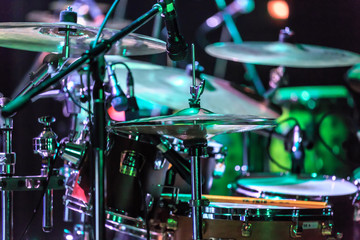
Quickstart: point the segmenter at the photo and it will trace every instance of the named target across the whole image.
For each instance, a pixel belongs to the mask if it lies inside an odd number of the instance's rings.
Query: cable
[[[111,67],[112,66],[120,64],[124,66],[126,67],[124,68],[126,68],[128,72],[132,74],[132,71],[131,70],[125,62],[120,62],[122,61],[118,62],[111,63]]]
[[[109,10],[106,15],[97,33],[95,41],[92,44],[93,49],[97,44],[100,38],[102,32],[105,26],[108,21],[111,14],[112,14],[120,0],[115,0],[115,2],[114,2]]]
[[[272,157],[270,153],[270,147],[273,133],[275,132],[275,127],[270,133],[266,147],[266,153],[270,161],[271,162],[275,164],[275,165],[283,170],[287,171],[291,171],[292,170],[284,166],[279,163],[273,158]],[[297,119],[293,117],[290,117],[286,119],[279,122],[278,121],[278,126],[286,122],[290,121],[294,121],[296,125],[300,126],[300,125]]]
[[[275,164],[275,165],[283,170],[288,171],[290,171],[290,169],[286,167],[283,166],[274,159],[272,157],[270,153],[270,148],[272,137],[273,134],[275,130],[273,129],[270,133],[266,147],[266,153],[270,161],[271,162]]]
[[[59,151],[62,145],[60,143],[56,150],[56,152],[53,158],[51,160],[50,158],[49,171],[46,180],[43,186],[43,190],[41,196],[35,209],[34,210],[33,214],[21,235],[20,240],[24,239],[25,236],[28,231],[30,226],[34,220],[37,213],[38,213],[39,209],[47,190],[48,190],[48,186],[50,181],[50,179],[53,174],[53,170],[56,160],[58,157],[60,151]]]

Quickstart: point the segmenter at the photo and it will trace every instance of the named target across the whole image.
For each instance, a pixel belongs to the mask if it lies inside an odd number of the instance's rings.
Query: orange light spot
[[[123,121],[127,120],[125,118],[125,111],[117,111],[111,106],[112,107],[108,108],[107,112],[110,118],[115,121]]]
[[[288,19],[289,15],[289,6],[287,2],[283,0],[270,0],[267,5],[269,15],[273,18],[276,19],[281,19],[283,20]]]

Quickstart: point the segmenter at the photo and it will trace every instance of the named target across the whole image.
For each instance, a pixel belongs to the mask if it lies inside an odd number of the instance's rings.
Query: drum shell
[[[105,181],[105,194],[106,210],[114,212],[118,214],[122,214],[136,218],[140,216],[143,209],[145,196],[149,193],[154,205],[159,198],[162,190],[161,186],[165,180],[166,171],[168,167],[168,163],[154,146],[150,144],[132,140],[116,135],[109,135],[109,146],[106,155],[105,170],[106,168]],[[92,203],[91,202],[91,173],[89,160],[87,157],[78,171],[73,171],[66,184],[67,188],[64,198],[65,204],[75,211],[91,214]],[[144,157],[141,169],[138,169],[138,175],[134,177],[119,172],[121,155],[125,151],[134,151]],[[155,171],[155,164],[161,162],[161,166],[157,166]]]
[[[224,239],[229,240],[248,239],[252,240],[283,239],[309,239],[307,240],[328,239],[333,235],[328,232],[323,231],[324,227],[332,226],[332,212],[331,208],[320,208],[312,209],[292,207],[264,206],[248,204],[240,204],[226,203],[217,207],[217,203],[212,203],[209,207],[205,207],[203,211],[203,239]],[[168,212],[174,213],[168,215],[167,223],[172,223],[167,232],[171,232],[175,240],[192,240],[192,220],[190,216],[191,210],[187,203],[181,202],[176,207],[176,209]],[[303,229],[299,237],[292,236],[292,230],[296,225],[296,221],[294,217],[298,213],[297,224]],[[250,226],[250,230],[246,230],[246,226]],[[166,207],[162,211],[167,211]],[[311,225],[313,227],[304,227]]]
[[[202,193],[207,194],[209,193],[213,183],[214,177],[215,179],[214,172],[217,164],[223,164],[225,167],[225,159],[227,152],[227,148],[223,146],[223,145],[213,141],[209,141],[206,151],[208,156],[204,157],[200,157],[200,161],[201,175],[203,180],[202,187]],[[190,184],[187,184],[184,179],[177,175],[174,185],[175,187],[179,188],[181,193],[191,193],[191,188]],[[184,146],[183,146],[178,143],[173,144],[174,148],[185,160],[191,161],[190,157],[187,151]]]
[[[135,218],[141,216],[141,212],[144,210],[145,198],[147,194],[150,194],[152,199],[156,202],[160,197],[162,190],[161,184],[162,186],[165,181],[166,171],[168,167],[168,163],[162,157],[162,156],[155,146],[151,144],[139,141],[129,139],[116,135],[110,135],[110,144],[107,155],[106,166],[106,196],[107,208],[111,211],[124,214]],[[137,168],[137,172],[136,176],[132,176],[120,172],[120,166],[122,154],[127,151],[135,152],[142,158]],[[156,169],[156,161],[160,161],[163,163],[160,169]]]
[[[245,222],[243,221],[214,220],[213,220],[203,219],[205,228],[202,236],[207,239],[245,240],[245,239],[254,240],[258,240],[279,239],[283,240],[288,239],[297,239],[290,236],[290,228],[293,222],[289,221],[272,221],[264,222],[266,221],[256,222],[250,221],[249,223],[252,227],[252,233],[250,237],[242,236],[242,229]],[[192,232],[190,231],[192,224],[192,218],[181,216],[177,218],[179,227],[177,231],[175,231],[175,240],[192,240]],[[311,229],[303,231],[301,238],[303,240],[324,240],[329,238],[329,236],[321,236],[321,229]],[[276,239],[271,237],[276,236]]]

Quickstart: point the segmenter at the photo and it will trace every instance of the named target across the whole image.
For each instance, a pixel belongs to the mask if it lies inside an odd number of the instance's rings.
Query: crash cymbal
[[[176,110],[180,110],[188,107],[189,89],[192,79],[186,74],[185,70],[162,66],[128,59],[117,56],[104,56],[108,62],[115,62],[122,61],[126,63],[132,71],[135,83],[135,93],[136,97],[144,100],[162,105]],[[279,113],[269,107],[265,101],[259,96],[254,93],[250,94],[250,89],[246,88],[235,89],[228,81],[224,80],[204,74],[200,74],[206,81],[204,93],[201,97],[201,107],[208,109],[220,114],[231,114],[252,115],[275,118],[279,116]],[[123,89],[126,89],[126,82],[127,72],[123,65],[116,65],[115,70],[118,81]]]
[[[243,132],[273,127],[277,124],[273,119],[261,118],[246,115],[224,114],[216,114],[201,108],[187,108],[172,115],[148,118],[144,118],[125,122],[115,122],[108,128],[111,132],[123,134],[155,134],[171,136],[183,140],[200,139],[211,138],[217,135],[226,133]]]
[[[31,22],[27,23],[15,22],[5,22],[0,24],[0,46],[9,48],[40,52],[56,52],[61,53],[64,42],[64,33],[58,29],[64,28],[67,26],[73,30],[70,37],[70,44],[72,56],[80,55],[89,49],[90,43],[91,41],[95,40],[98,29],[97,27],[90,27],[72,23],[35,23]],[[112,49],[107,53],[112,54],[120,54],[124,56],[134,56],[160,53],[165,51],[166,45],[164,41],[138,34],[130,34],[115,44]],[[102,39],[108,39],[115,34],[119,30],[104,29],[102,35]]]
[[[358,54],[343,50],[319,46],[302,44],[297,44],[277,42],[245,42],[241,44],[237,44],[228,42],[223,43],[219,42],[206,47],[206,52],[210,55],[219,58],[238,62],[242,62],[254,64],[276,66],[294,67],[303,68],[316,68],[339,67],[350,66],[360,62],[360,55]]]

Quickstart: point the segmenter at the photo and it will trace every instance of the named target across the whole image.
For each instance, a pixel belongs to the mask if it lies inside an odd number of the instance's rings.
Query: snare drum
[[[242,204],[223,202],[211,202],[209,206],[203,208],[203,238],[217,240],[221,239],[232,240],[245,239],[254,240],[277,239],[307,239],[311,240],[324,239],[329,239],[332,235],[332,210],[330,207],[322,208],[310,208],[286,207],[262,205]],[[171,227],[168,231],[173,231],[174,240],[188,240],[192,239],[192,228],[191,209],[187,204],[187,208],[182,205],[190,199],[190,196],[180,196],[180,202],[173,214],[169,216],[168,223],[172,223]]]
[[[281,175],[252,174],[247,176],[242,177],[237,180],[234,189],[236,195],[266,198],[283,199],[311,200],[314,201],[326,201],[331,205],[334,213],[334,230],[343,234],[344,239],[353,239],[354,225],[353,219],[354,213],[354,203],[357,199],[358,193],[358,189],[356,185],[344,179],[338,179],[335,177],[309,177],[293,175]]]

